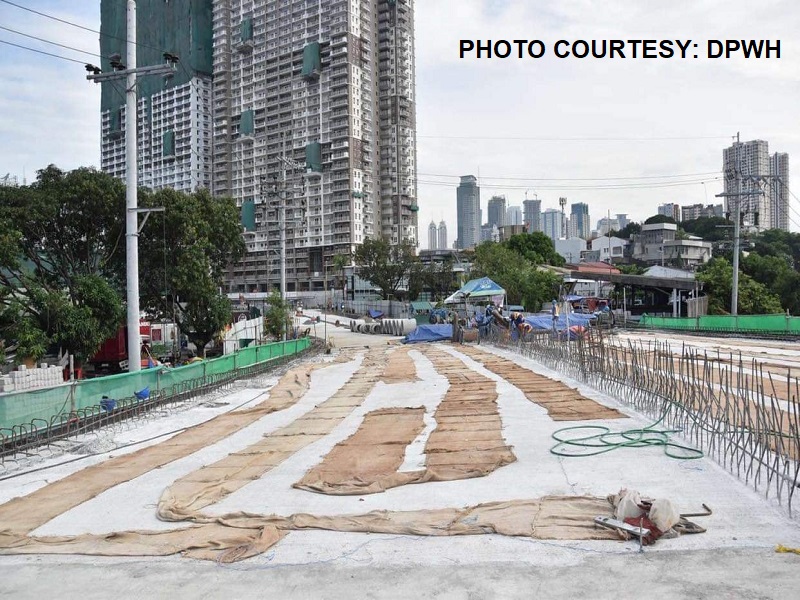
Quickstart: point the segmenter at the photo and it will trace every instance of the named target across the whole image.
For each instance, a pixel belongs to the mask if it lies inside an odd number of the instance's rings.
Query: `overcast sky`
[[[558,196],[589,204],[592,226],[609,211],[640,220],[654,214],[659,203],[716,203],[721,187],[722,150],[739,131],[743,140],[766,139],[771,151],[789,152],[793,194],[800,196],[800,3],[792,0],[558,0],[418,0],[416,4],[416,52],[420,247],[426,247],[429,221],[446,220],[451,244],[456,232],[456,187],[460,174],[479,176],[485,221],[488,197],[504,193],[510,205],[521,205],[525,197],[542,199],[542,208],[558,208]],[[95,58],[0,30],[0,39],[73,58],[81,65],[0,44],[0,178],[7,172],[31,180],[36,170],[53,163],[64,169],[99,164],[99,87],[86,81],[82,63]],[[692,40],[701,58],[640,59],[557,59],[553,54],[554,43],[560,41],[618,39]],[[39,16],[0,1],[0,26],[97,53],[98,35]],[[547,45],[547,55],[539,59],[459,59],[460,39],[540,39]],[[768,60],[704,58],[708,39],[781,39],[781,58]],[[13,0],[18,4],[99,30],[99,0]],[[792,229],[800,232],[800,201],[792,197]]]

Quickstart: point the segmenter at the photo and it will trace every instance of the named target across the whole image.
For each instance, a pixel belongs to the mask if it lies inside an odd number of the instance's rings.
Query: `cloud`
[[[69,169],[86,165],[99,165],[99,88],[86,80],[81,61],[94,62],[100,60],[88,55],[41,42],[6,31],[0,31],[0,39],[79,61],[71,62],[4,45],[0,54],[0,110],[0,170],[14,174],[21,178],[24,172],[30,182],[35,176],[35,171],[53,163],[62,168]],[[98,35],[6,5],[0,5],[0,22],[5,27],[89,52],[98,52]],[[36,10],[94,29],[99,28],[99,2],[76,7],[64,2],[48,2],[37,5]]]

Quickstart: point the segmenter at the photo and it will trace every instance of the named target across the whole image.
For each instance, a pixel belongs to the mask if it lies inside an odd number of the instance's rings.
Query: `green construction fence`
[[[103,396],[115,399],[132,398],[135,392],[147,388],[154,394],[163,390],[171,390],[174,386],[183,384],[209,376],[225,374],[301,352],[308,348],[311,342],[307,337],[299,339],[248,347],[228,355],[175,368],[161,367],[150,368],[135,372],[83,380],[64,384],[56,387],[4,394],[0,394],[0,429],[10,429],[15,426],[30,423],[35,419],[49,422],[54,418],[78,410],[98,405]]]
[[[692,318],[657,317],[643,315],[640,321],[641,326],[652,328],[689,331],[732,332],[774,334],[800,334],[800,317],[794,317],[783,314],[775,314],[773,315],[708,315]]]

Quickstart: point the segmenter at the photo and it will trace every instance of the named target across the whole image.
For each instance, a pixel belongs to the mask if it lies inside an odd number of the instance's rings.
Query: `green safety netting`
[[[793,317],[780,314],[774,315],[743,315],[739,316],[727,315],[709,315],[693,318],[654,317],[647,315],[642,315],[641,325],[648,327],[677,330],[710,331],[750,332],[759,333],[800,333],[800,317]]]
[[[223,375],[260,363],[304,351],[310,344],[310,340],[306,338],[250,347],[228,355],[175,368],[158,367],[141,371],[79,381],[55,387],[0,395],[0,429],[7,429],[39,419],[49,422],[73,411],[99,405],[103,396],[115,399],[130,398],[137,392],[149,387],[151,394],[162,390],[168,395],[188,390],[201,385],[206,377]]]

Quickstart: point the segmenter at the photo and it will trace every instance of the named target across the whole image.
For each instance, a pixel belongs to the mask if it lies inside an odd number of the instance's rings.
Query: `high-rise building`
[[[669,217],[675,220],[675,222],[681,222],[681,209],[679,205],[675,203],[666,203],[658,206],[658,214],[660,215]]]
[[[522,213],[522,209],[518,206],[510,206],[506,210],[505,226],[514,226],[523,224]]]
[[[232,291],[255,288],[265,291],[279,284],[281,227],[276,204],[287,206],[286,235],[287,291],[321,290],[336,254],[350,255],[367,237],[384,236],[392,243],[418,242],[416,188],[416,130],[414,72],[414,20],[412,0],[220,0],[194,0],[187,2],[139,0],[137,14],[138,66],[162,64],[164,51],[180,57],[179,68],[172,78],[146,77],[139,78],[139,185],[184,190],[208,187],[216,195],[231,195],[240,204],[247,256],[227,274]],[[116,176],[125,177],[124,93],[120,84],[102,84],[102,169]],[[124,2],[101,0],[101,55],[125,54],[126,7]],[[281,193],[270,196],[275,181],[282,183]],[[108,58],[103,58],[102,69],[111,70]]]
[[[447,227],[445,221],[441,221],[438,227],[438,248],[443,250],[448,249],[448,242]]]
[[[320,290],[336,255],[348,255],[369,237],[385,236],[391,243],[418,242],[417,228],[413,2],[404,0],[214,0],[214,185],[216,193],[232,195],[242,207],[248,254],[231,276],[234,283],[254,276],[263,288],[278,283],[280,233],[278,203],[288,207],[286,227],[287,291]],[[288,169],[289,178],[276,197],[273,182],[281,182]]]
[[[457,245],[458,249],[472,248],[480,243],[481,237],[481,230],[480,189],[474,176],[469,175],[460,177],[460,183],[457,189]]]
[[[524,200],[523,204],[524,218],[524,223],[527,227],[528,233],[542,231],[541,214],[541,200],[536,199],[532,200]]]
[[[704,205],[701,203],[690,205],[685,205],[681,207],[681,213],[683,221],[695,220],[701,218],[718,217],[722,217],[724,212],[722,204],[712,205],[713,204]]]
[[[138,102],[138,181],[140,186],[155,189],[170,188],[190,192],[202,187],[211,188],[213,106],[212,101],[212,0],[199,0],[189,3],[166,3],[161,0],[139,0],[137,7],[137,65],[144,66],[164,64],[163,53],[167,52],[180,57],[177,70],[173,76],[142,76],[137,80]],[[124,180],[126,174],[126,153],[125,130],[126,112],[125,81],[106,81],[101,84],[101,170]],[[110,55],[119,54],[124,64],[126,58],[127,20],[126,3],[115,0],[101,0],[101,32],[100,39],[101,69],[111,72]]]
[[[598,235],[605,235],[612,231],[619,231],[621,228],[618,219],[611,219],[604,217],[597,222],[597,227],[596,231]]]
[[[547,209],[541,214],[542,222],[542,230],[550,239],[555,240],[562,237],[562,214],[560,210],[554,209]]]
[[[500,231],[497,226],[486,223],[481,226],[480,233],[480,242],[500,242]]]
[[[499,228],[505,225],[506,207],[506,200],[505,196],[494,196],[488,200],[488,224],[491,226],[495,226]]]
[[[591,232],[591,225],[589,217],[589,206],[585,203],[573,203],[571,206],[570,220],[571,226],[571,235],[583,239],[589,239]]]
[[[725,209],[734,217],[739,207],[740,221],[744,227],[752,231],[759,231],[770,228],[772,221],[770,194],[763,194],[763,183],[748,178],[755,177],[768,177],[770,173],[770,160],[768,142],[763,140],[755,140],[746,142],[736,142],[723,150],[724,193],[729,194],[743,194],[737,197],[725,196]],[[769,184],[765,187],[769,191]]]
[[[617,213],[616,217],[619,227],[620,230],[625,228],[630,221],[626,213]]]
[[[438,247],[438,230],[435,222],[431,221],[431,222],[428,228],[428,250],[436,250]]]
[[[770,174],[772,178],[769,183],[769,192],[771,220],[770,225],[771,228],[780,229],[785,231],[789,231],[790,218],[789,179],[789,157],[787,153],[774,153],[770,158]]]

